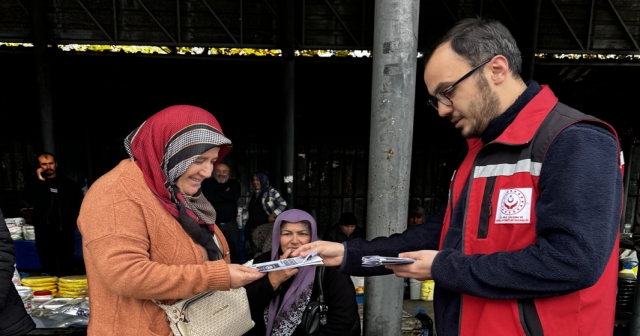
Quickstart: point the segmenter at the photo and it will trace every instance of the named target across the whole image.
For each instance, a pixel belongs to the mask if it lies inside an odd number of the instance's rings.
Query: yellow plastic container
[[[435,284],[434,280],[426,280],[422,282],[421,289],[421,300],[428,301],[433,301],[433,293]]]
[[[67,276],[59,278],[58,282],[60,283],[71,284],[82,284],[86,285],[87,283],[87,279],[86,275],[75,275],[73,276]]]
[[[56,278],[51,276],[30,276],[21,279],[21,283],[26,286],[40,286],[45,285],[56,284]]]

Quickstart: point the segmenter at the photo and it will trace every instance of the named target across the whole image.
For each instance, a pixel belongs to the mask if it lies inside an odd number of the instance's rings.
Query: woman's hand
[[[237,264],[228,264],[229,271],[230,275],[230,286],[233,290],[244,286],[250,283],[263,277],[264,273],[259,272],[257,269],[244,266]]]
[[[290,268],[284,270],[269,272],[268,274],[268,278],[274,290],[274,291],[278,289],[282,283],[286,281],[298,272],[298,268]],[[279,258],[280,260],[288,258],[292,250],[288,250]]]

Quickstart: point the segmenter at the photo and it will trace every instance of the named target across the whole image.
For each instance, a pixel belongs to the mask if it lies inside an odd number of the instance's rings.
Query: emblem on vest
[[[529,224],[531,221],[531,202],[532,188],[511,188],[500,190],[496,213],[495,224]]]

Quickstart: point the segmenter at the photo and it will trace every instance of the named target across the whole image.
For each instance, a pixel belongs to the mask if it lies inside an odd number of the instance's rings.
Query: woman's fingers
[[[288,258],[292,251],[291,249],[287,249],[280,258],[280,259],[284,259]]]

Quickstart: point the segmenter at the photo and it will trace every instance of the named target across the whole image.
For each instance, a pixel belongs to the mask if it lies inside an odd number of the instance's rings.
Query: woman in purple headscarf
[[[318,299],[319,287],[315,280],[320,267],[308,266],[271,272],[259,280],[246,286],[251,312],[255,325],[246,335],[266,335],[277,336],[306,335],[300,324],[305,307]],[[341,273],[335,267],[325,267],[322,284],[325,302],[328,306],[327,321],[326,325],[321,326],[320,335],[350,335],[353,330],[357,330],[358,336],[360,328],[354,286],[349,277]],[[315,220],[307,212],[293,209],[283,212],[274,223],[272,238],[272,250],[264,253],[254,259],[253,264],[288,258],[291,252],[304,244],[317,240],[317,232]]]

